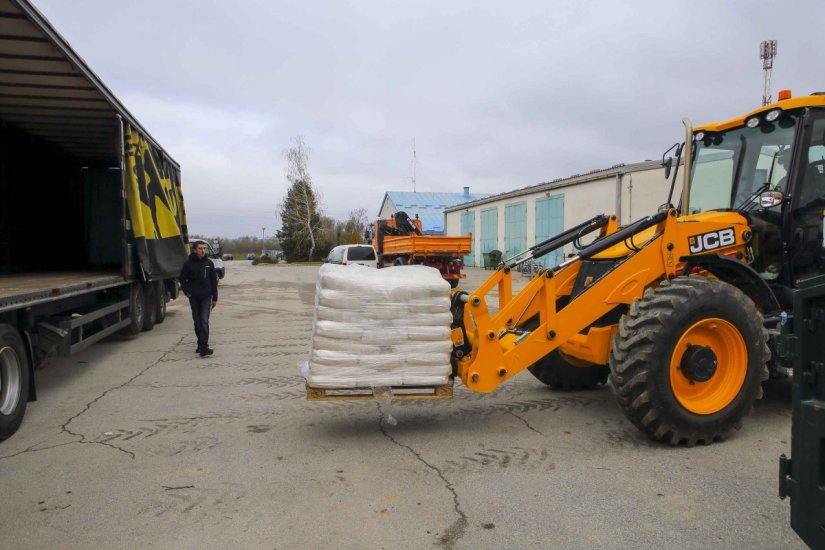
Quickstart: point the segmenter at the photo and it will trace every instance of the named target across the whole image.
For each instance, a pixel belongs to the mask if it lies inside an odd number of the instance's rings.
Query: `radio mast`
[[[764,80],[763,89],[762,106],[766,105],[772,102],[772,98],[770,89],[773,64],[773,60],[777,54],[777,40],[769,40],[767,41],[763,41],[760,45],[760,57],[763,62]]]
[[[413,191],[416,192],[416,165],[417,161],[416,154],[415,142],[415,138],[413,136],[412,141],[412,173],[411,180],[413,187]]]

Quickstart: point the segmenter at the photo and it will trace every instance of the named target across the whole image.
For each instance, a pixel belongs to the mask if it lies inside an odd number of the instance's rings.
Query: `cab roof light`
[[[792,95],[791,91],[790,89],[786,89],[784,90],[780,90],[778,93],[778,100],[781,101],[791,99]]]

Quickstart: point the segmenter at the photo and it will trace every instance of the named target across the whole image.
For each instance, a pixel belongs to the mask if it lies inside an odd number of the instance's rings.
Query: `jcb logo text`
[[[689,237],[689,249],[692,254],[696,254],[718,248],[735,244],[736,240],[733,227],[720,230],[706,233]]]

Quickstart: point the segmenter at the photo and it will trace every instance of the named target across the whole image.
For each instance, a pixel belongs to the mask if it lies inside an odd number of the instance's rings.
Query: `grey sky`
[[[386,190],[411,190],[411,138],[416,137],[418,191],[499,192],[616,164],[656,158],[681,135],[681,117],[690,116],[696,124],[730,118],[760,106],[762,74],[757,45],[766,38],[779,40],[772,91],[790,87],[796,95],[825,89],[825,80],[820,76],[825,44],[825,2],[710,1],[678,2],[429,2],[206,1],[143,0],[138,3],[104,0],[32,0],[39,9],[131,111],[181,165],[190,232],[215,236],[260,235],[262,225],[272,232],[277,204],[286,191],[282,154],[293,135],[302,134],[311,150],[309,167],[329,215],[341,219],[352,209],[364,207],[374,216]]]

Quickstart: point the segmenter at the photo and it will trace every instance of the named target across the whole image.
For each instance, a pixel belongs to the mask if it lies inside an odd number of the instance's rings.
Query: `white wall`
[[[624,174],[621,181],[622,187],[621,208],[621,224],[625,225],[656,212],[659,206],[666,202],[670,188],[670,180],[664,180],[664,169],[647,170]],[[681,195],[683,173],[680,166],[677,182],[671,201],[674,205],[678,205]]]
[[[388,219],[396,213],[396,209],[394,205],[386,194],[378,216],[379,219]]]
[[[498,249],[503,251],[505,234],[504,213],[506,205],[524,201],[528,204],[526,226],[528,247],[535,244],[535,202],[538,197],[564,195],[564,229],[572,227],[602,213],[609,215],[615,213],[617,189],[621,184],[621,224],[625,225],[642,217],[656,212],[658,207],[666,201],[670,183],[664,179],[664,172],[662,167],[623,174],[619,181],[614,173],[602,178],[558,188],[485,203],[471,208],[475,213],[475,227],[473,231],[473,252],[476,266],[482,265],[479,249],[481,210],[495,207],[498,211]],[[467,209],[446,213],[445,235],[461,236],[461,216]],[[672,203],[678,204],[681,191],[681,172]],[[571,252],[569,245],[564,252]]]

